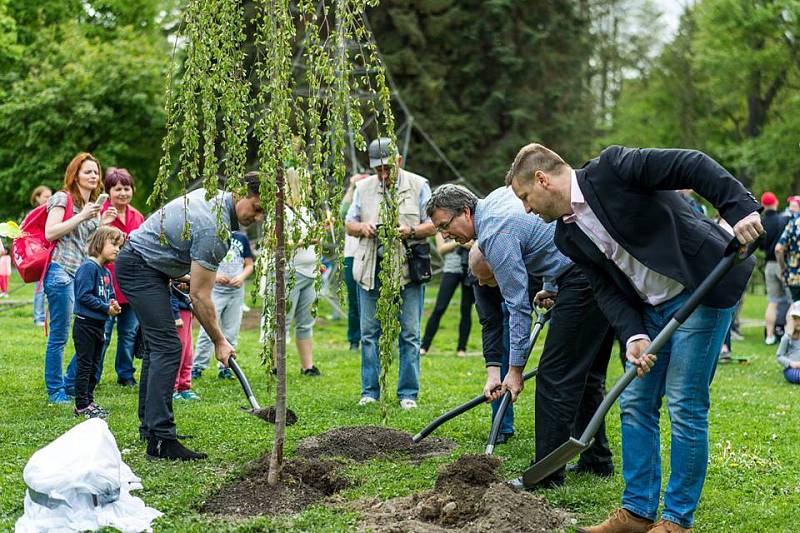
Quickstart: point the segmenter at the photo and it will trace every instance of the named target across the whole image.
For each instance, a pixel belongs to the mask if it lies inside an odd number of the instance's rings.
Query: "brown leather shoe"
[[[618,508],[610,513],[608,518],[601,524],[594,526],[581,527],[576,530],[580,533],[647,533],[654,524],[646,519],[637,517],[626,509]]]
[[[685,528],[671,521],[662,519],[651,527],[648,531],[648,533],[692,533],[692,528]]]

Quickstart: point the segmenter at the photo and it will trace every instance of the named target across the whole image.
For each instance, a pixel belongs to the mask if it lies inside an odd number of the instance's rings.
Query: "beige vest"
[[[400,169],[398,176],[397,198],[399,210],[399,223],[411,227],[419,225],[426,216],[420,212],[419,203],[419,198],[422,187],[428,182],[424,177]],[[377,258],[378,238],[360,237],[358,247],[354,256],[353,273],[354,280],[365,290],[372,290],[375,286],[375,270]],[[377,225],[381,223],[380,218],[381,209],[384,193],[384,186],[374,174],[356,185],[359,196],[361,222]],[[398,243],[397,255],[398,263],[393,267],[398,275],[402,275],[402,286],[410,282],[407,263],[405,259],[405,249],[402,243]]]

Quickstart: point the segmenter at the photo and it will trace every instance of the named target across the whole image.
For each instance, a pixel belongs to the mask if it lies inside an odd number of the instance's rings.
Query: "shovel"
[[[444,423],[466,412],[479,405],[486,403],[486,397],[481,394],[468,402],[445,413],[437,418],[413,437],[413,442],[418,443]],[[528,354],[529,357],[539,334],[550,317],[549,312],[540,313],[536,311],[537,317],[531,332]],[[523,380],[527,380],[537,374],[537,367],[523,375]],[[496,419],[502,419],[502,417],[496,417]]]
[[[256,399],[248,380],[236,361],[234,357],[230,357],[228,361],[231,369],[237,378],[242,387],[252,409],[241,408],[246,412],[268,422],[275,423],[275,408],[270,408],[262,409]],[[189,296],[174,286],[174,285],[169,288],[187,302],[191,311],[194,313],[194,309]],[[292,411],[287,409],[287,425],[291,425],[298,419]]]
[[[494,450],[497,438],[500,432],[500,430],[507,408],[511,403],[512,395],[510,391],[504,394],[499,405],[494,419],[485,450],[485,455],[492,455]]]
[[[531,466],[523,473],[522,480],[525,487],[532,486],[555,472],[592,445],[596,433],[610,408],[627,386],[636,376],[638,367],[632,366],[614,386],[604,399],[586,427],[579,439],[572,437],[544,458]],[[741,246],[735,238],[728,246],[722,259],[708,276],[692,294],[648,347],[646,353],[657,354],[672,335],[687,319],[711,289],[737,264],[751,255],[758,246],[760,239],[749,245],[745,252],[739,252]]]

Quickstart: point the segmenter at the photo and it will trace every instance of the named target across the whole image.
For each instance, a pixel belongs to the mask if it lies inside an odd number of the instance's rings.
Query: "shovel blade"
[[[574,438],[569,438],[571,439],[560,446],[544,458],[528,468],[523,474],[522,478],[524,486],[531,486],[544,479],[562,467],[569,463],[572,458],[576,457],[591,446],[593,439],[586,444]]]

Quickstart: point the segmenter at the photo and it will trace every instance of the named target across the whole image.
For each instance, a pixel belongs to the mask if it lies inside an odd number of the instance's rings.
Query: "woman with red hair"
[[[113,207],[100,216],[101,205],[95,203],[103,188],[100,178],[100,164],[91,154],[83,152],[74,157],[66,169],[63,190],[54,194],[48,201],[48,215],[45,227],[45,237],[51,242],[56,242],[43,283],[49,306],[49,334],[45,356],[45,382],[50,404],[71,404],[70,400],[65,391],[62,371],[63,353],[68,337],[74,300],[74,275],[86,255],[86,243],[101,223],[108,224],[116,218],[117,212]],[[65,211],[71,202],[71,214]]]

